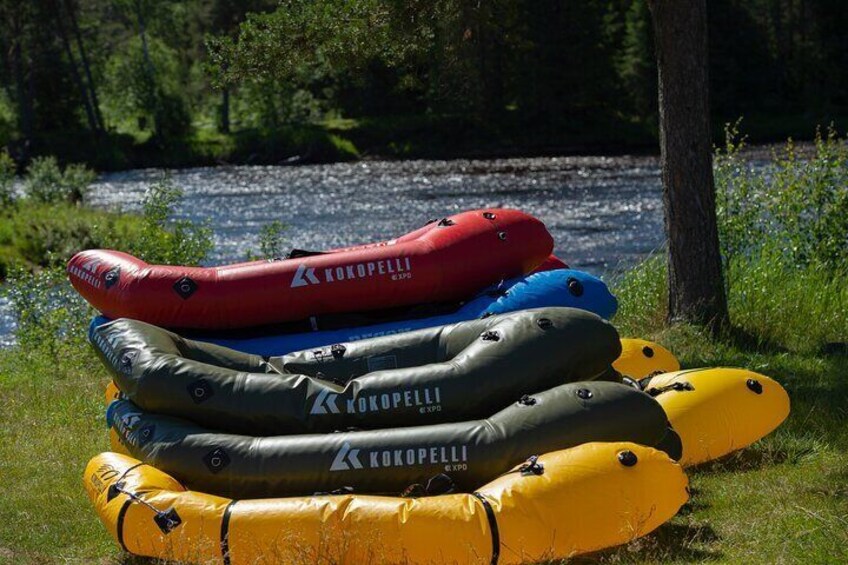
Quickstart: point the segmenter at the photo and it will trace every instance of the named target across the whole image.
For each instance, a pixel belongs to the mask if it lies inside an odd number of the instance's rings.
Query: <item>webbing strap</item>
[[[492,552],[491,565],[497,565],[499,559],[500,547],[500,539],[498,525],[494,511],[489,502],[484,496],[477,492],[471,494],[473,494],[482,504],[486,514],[492,536]]]
[[[119,544],[124,552],[130,553],[125,545],[123,531],[125,517],[127,510],[134,500],[129,496],[120,509],[117,517],[116,530],[116,534]],[[125,471],[114,484],[120,483],[131,471],[145,464],[143,463],[139,463],[126,469]]]
[[[127,498],[123,504],[118,514],[116,527],[117,531],[116,533],[119,544],[122,550],[127,553],[130,553],[125,544],[124,539],[124,522],[126,513],[133,501],[132,498]]]
[[[220,533],[220,546],[224,565],[231,565],[230,557],[229,542],[228,538],[229,534],[229,527],[232,508],[237,501],[235,500],[231,500],[226,507],[223,515]]]

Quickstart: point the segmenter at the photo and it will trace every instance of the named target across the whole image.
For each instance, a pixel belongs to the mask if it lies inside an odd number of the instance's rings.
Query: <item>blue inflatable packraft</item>
[[[271,331],[267,334],[258,336],[252,333],[205,334],[193,332],[183,334],[193,339],[213,343],[244,352],[265,356],[283,355],[292,352],[339,343],[354,341],[454,323],[492,315],[539,307],[573,307],[593,312],[606,319],[612,318],[616,311],[618,303],[605,284],[598,278],[583,272],[569,269],[556,269],[510,279],[486,289],[452,312],[434,316],[385,322],[341,329],[321,330],[299,333],[275,333]],[[93,328],[110,320],[101,316],[92,321]]]

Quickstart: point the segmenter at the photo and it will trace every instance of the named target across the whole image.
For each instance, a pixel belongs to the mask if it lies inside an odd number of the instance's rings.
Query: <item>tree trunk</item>
[[[71,68],[72,75],[79,91],[84,107],[90,130],[97,135],[99,131],[98,123],[94,113],[88,91],[79,71],[64,24],[62,15],[58,4],[52,4],[52,6],[59,34]]]
[[[86,78],[94,112],[98,125],[99,131],[105,131],[105,125],[100,107],[95,84],[92,75],[89,61],[87,56],[76,16],[76,7],[71,0],[65,0],[65,6],[68,13]]]
[[[147,40],[146,29],[141,0],[136,0],[135,5],[140,37],[142,44],[143,56],[148,82],[148,86],[151,90],[150,94],[153,98],[154,137],[159,137],[160,132],[162,131],[161,114],[159,102],[159,94],[156,89],[156,84],[155,69],[151,59]]]
[[[718,239],[709,116],[706,5],[704,0],[650,0],[654,26],[659,78],[659,104],[663,191],[668,250],[669,320],[688,322],[706,326],[714,331],[728,321],[728,316]]]
[[[28,77],[25,71],[22,27],[17,17],[14,21],[14,28],[15,32],[11,49],[11,57],[16,86],[18,119],[19,127],[23,140],[20,158],[24,160],[28,158],[28,149],[33,137],[34,119],[32,72]]]

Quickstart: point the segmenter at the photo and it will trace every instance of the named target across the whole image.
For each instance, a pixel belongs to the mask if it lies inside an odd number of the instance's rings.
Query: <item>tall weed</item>
[[[848,343],[848,286],[844,282],[848,276],[848,145],[830,128],[825,135],[817,134],[811,155],[802,156],[791,141],[766,164],[753,164],[743,152],[745,140],[739,136],[738,123],[728,126],[725,146],[716,152],[715,166],[720,242],[728,288],[728,300],[731,319],[735,327],[760,345],[803,351],[817,351],[833,343]],[[665,263],[662,256],[654,256],[616,279],[613,286],[620,299],[620,310],[616,321],[625,333],[656,333],[662,329],[667,305]]]
[[[817,130],[812,156],[801,156],[791,139],[782,150],[773,152],[772,162],[763,168],[754,166],[742,152],[746,138],[739,136],[738,123],[726,127],[726,145],[715,153],[715,172],[720,239],[726,263],[739,256],[753,256],[765,247],[780,247],[787,263],[799,267],[816,266],[838,273],[848,267],[848,145],[831,126],[824,135]]]

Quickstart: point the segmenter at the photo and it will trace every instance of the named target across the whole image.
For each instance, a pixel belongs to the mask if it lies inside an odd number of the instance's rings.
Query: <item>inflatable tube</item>
[[[716,459],[743,448],[766,436],[779,426],[789,414],[790,401],[787,393],[778,383],[766,376],[742,369],[715,368],[679,371],[650,377],[640,382],[646,393],[655,397],[667,414],[670,422],[680,437],[683,446],[682,465],[690,466]]]
[[[68,275],[76,290],[107,317],[139,319],[159,326],[215,329],[247,327],[306,318],[321,314],[370,310],[430,302],[462,300],[490,284],[529,272],[547,260],[554,243],[541,221],[515,210],[493,209],[466,212],[438,221],[403,237],[387,242],[277,261],[259,261],[215,268],[150,265],[125,253],[105,250],[89,250],[77,254],[68,262]]]
[[[570,308],[548,308],[520,312],[404,334],[345,344],[267,359],[181,338],[175,334],[142,322],[122,319],[94,329],[91,342],[127,398],[147,411],[182,417],[204,426],[231,432],[258,435],[276,435],[329,432],[353,427],[367,429],[421,425],[483,418],[523,396],[567,382],[614,378],[610,365],[621,351],[616,329],[594,314]]]
[[[653,398],[629,386],[610,382],[583,382],[564,385],[524,398],[487,419],[456,423],[404,428],[315,435],[256,437],[217,433],[183,420],[149,413],[122,399],[112,403],[107,412],[108,423],[117,431],[130,454],[178,478],[188,486],[221,495],[237,497],[302,495],[348,487],[358,492],[398,493],[414,483],[423,483],[438,474],[447,474],[459,490],[467,491],[490,480],[530,455],[571,447],[591,441],[628,441],[656,447],[667,435],[666,414]]]
[[[680,369],[680,364],[676,357],[667,349],[656,343],[641,339],[621,338],[622,351],[620,356],[613,364],[614,369],[624,377],[639,380],[655,374],[677,371]]]
[[[425,308],[408,309],[405,314],[395,314],[392,319],[376,323],[367,316],[357,316],[353,321],[349,315],[342,320],[314,317],[294,327],[291,323],[285,327],[275,326],[256,329],[213,333],[181,330],[181,334],[196,340],[210,342],[243,352],[266,356],[282,355],[295,351],[422,329],[526,309],[554,306],[579,308],[611,320],[617,309],[617,301],[600,279],[583,272],[565,269],[557,269],[515,278],[489,287],[464,304],[436,315],[416,315],[429,310]],[[91,330],[110,321],[101,315],[92,321]]]
[[[275,499],[233,500],[187,490],[173,477],[131,458],[113,453],[100,454],[87,463],[83,484],[99,518],[118,545],[131,554],[181,562],[261,565],[271,563],[392,563],[423,564],[444,563],[481,565],[495,563],[503,565],[562,559],[622,544],[649,533],[675,515],[688,498],[687,479],[681,468],[660,451],[630,443],[593,443],[543,455],[532,463],[533,473],[519,466],[472,493],[415,498],[347,495]]]

